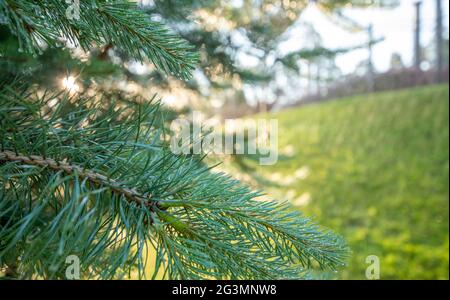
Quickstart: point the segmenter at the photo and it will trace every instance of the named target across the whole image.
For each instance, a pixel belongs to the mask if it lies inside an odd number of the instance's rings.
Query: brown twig
[[[152,207],[158,204],[154,201],[150,201],[151,197],[145,197],[134,189],[127,188],[118,182],[96,172],[82,168],[76,165],[61,161],[56,161],[53,159],[37,155],[24,155],[6,150],[0,152],[0,161],[12,161],[19,162],[31,165],[50,168],[54,170],[63,171],[67,174],[72,174],[76,172],[81,178],[85,178],[94,183],[100,185],[108,186],[113,192],[124,195],[127,199],[145,207]]]

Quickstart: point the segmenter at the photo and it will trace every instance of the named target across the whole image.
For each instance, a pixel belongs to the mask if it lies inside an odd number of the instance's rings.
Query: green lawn
[[[279,119],[279,143],[280,155],[278,163],[273,166],[260,166],[250,158],[244,158],[242,162],[247,167],[244,171],[234,165],[224,165],[230,170],[239,170],[243,178],[266,191],[269,195],[278,199],[287,199],[307,215],[340,234],[347,240],[353,252],[349,265],[339,274],[342,279],[365,279],[366,257],[370,255],[378,255],[381,265],[381,279],[448,279],[449,269],[449,115],[448,86],[433,86],[399,91],[360,96],[304,106],[264,116]]]

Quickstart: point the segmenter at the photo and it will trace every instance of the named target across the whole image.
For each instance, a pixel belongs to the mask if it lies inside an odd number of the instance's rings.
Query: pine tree
[[[309,278],[313,270],[334,270],[344,264],[349,251],[341,238],[311,222],[285,203],[258,200],[259,192],[255,192],[225,174],[212,172],[199,155],[174,155],[166,143],[169,134],[162,106],[155,98],[148,100],[104,91],[94,95],[42,90],[39,85],[30,84],[29,79],[4,72],[0,82],[0,265],[9,276],[17,278],[65,278],[66,258],[75,254],[81,262],[82,278],[127,278],[135,271],[140,279],[148,276],[149,252],[154,250],[153,269],[148,278],[178,278],[187,279],[210,278],[229,279]],[[151,20],[131,2],[120,0],[108,1],[92,0],[80,1],[79,19],[70,19],[65,15],[68,5],[58,0],[33,1],[2,0],[0,4],[0,19],[18,41],[20,51],[38,55],[44,47],[60,47],[62,38],[86,50],[110,44],[137,60],[149,59],[157,68],[182,79],[188,79],[199,58],[191,46],[158,22]],[[2,65],[9,60],[1,54]]]

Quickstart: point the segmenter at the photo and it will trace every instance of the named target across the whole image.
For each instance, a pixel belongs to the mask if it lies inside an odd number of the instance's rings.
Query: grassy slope
[[[271,195],[279,199],[287,198],[296,203],[306,215],[313,216],[321,224],[333,229],[345,237],[353,251],[349,267],[343,271],[341,278],[364,279],[366,266],[365,259],[368,255],[377,255],[381,260],[381,279],[410,279],[448,278],[449,266],[449,184],[449,109],[448,86],[434,86],[365,96],[361,96],[287,110],[267,116],[279,119],[279,148],[291,153],[280,157],[279,162],[273,166],[259,166],[248,158],[243,161],[254,169],[250,173],[255,181]],[[305,178],[292,176],[298,169]]]

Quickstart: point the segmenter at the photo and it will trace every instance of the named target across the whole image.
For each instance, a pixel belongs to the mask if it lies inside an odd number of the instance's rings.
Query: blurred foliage
[[[211,81],[218,80],[227,80],[231,76],[223,76],[227,73],[237,75],[241,80],[253,82],[257,79],[261,82],[269,82],[273,77],[273,69],[265,65],[265,60],[269,54],[276,55],[276,61],[285,64],[288,68],[292,66],[290,59],[276,53],[276,49],[284,32],[297,21],[303,10],[310,4],[315,4],[324,14],[329,15],[341,26],[348,27],[349,19],[341,13],[341,9],[350,7],[369,7],[373,6],[386,7],[392,7],[398,5],[398,0],[360,1],[356,0],[322,1],[298,0],[267,0],[261,1],[243,0],[241,5],[235,5],[230,1],[208,0],[156,0],[154,5],[146,8],[151,16],[160,16],[169,21],[170,25],[202,52],[202,60],[200,66]],[[237,31],[247,38],[250,43],[245,48],[253,47],[259,51],[256,56],[261,60],[261,66],[256,70],[242,70],[236,64],[236,51],[242,51],[242,47],[237,46],[233,43],[232,34]],[[344,51],[344,49],[333,50],[320,47],[320,49],[309,49],[304,53],[298,52],[298,56],[305,54],[305,58],[335,55]],[[256,77],[255,72],[262,75]],[[175,12],[172,7],[178,7]]]
[[[315,216],[316,220],[340,232],[348,242],[353,252],[349,268],[343,272],[341,279],[365,279],[366,256],[377,255],[381,263],[381,279],[448,279],[449,257],[449,115],[448,86],[433,86],[356,97],[324,103],[310,105],[264,116],[279,119],[279,161],[273,166],[260,166],[250,157],[240,160],[246,167],[241,176],[254,184],[267,190],[269,195],[290,200],[309,216]],[[297,180],[294,175],[299,170],[309,170],[309,175]],[[237,164],[227,166],[235,172],[243,172]]]

